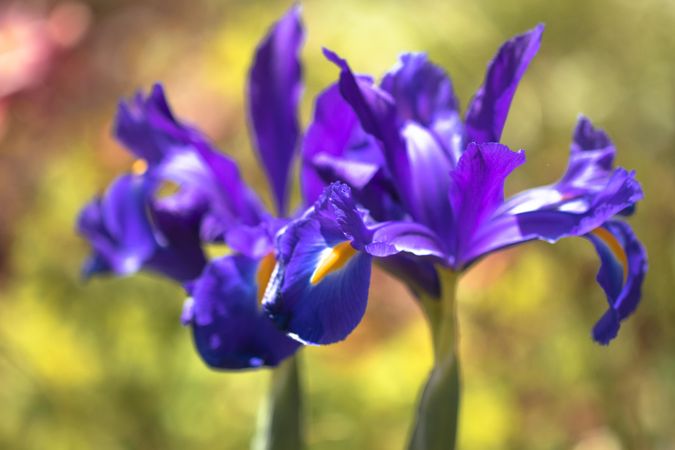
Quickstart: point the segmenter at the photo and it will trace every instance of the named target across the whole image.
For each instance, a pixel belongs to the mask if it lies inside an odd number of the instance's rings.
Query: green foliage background
[[[425,51],[451,74],[463,106],[481,82],[487,62],[504,39],[544,21],[547,26],[542,46],[515,98],[504,136],[505,144],[526,150],[529,161],[510,178],[507,193],[553,181],[564,171],[571,132],[581,111],[609,132],[619,149],[618,164],[636,170],[647,194],[631,222],[647,247],[651,264],[641,306],[609,348],[592,343],[590,329],[605,307],[603,293],[594,280],[598,264],[590,243],[575,238],[552,246],[539,242],[486,259],[462,280],[459,296],[465,390],[460,431],[460,449],[675,449],[675,302],[671,301],[675,287],[675,151],[675,3],[665,0],[475,2],[422,0],[310,1],[301,2],[308,36],[303,55],[307,83],[303,103],[303,125],[310,120],[313,97],[336,78],[336,69],[321,57],[321,45],[339,51],[357,71],[382,75],[404,50]],[[188,332],[178,322],[183,295],[178,287],[150,275],[82,282],[77,274],[88,248],[72,231],[78,208],[132,161],[109,134],[117,99],[163,80],[177,113],[200,126],[240,163],[245,177],[262,194],[267,188],[251,149],[245,124],[244,81],[253,50],[269,24],[286,9],[288,2],[89,0],[94,22],[83,45],[64,57],[51,77],[33,93],[17,98],[8,118],[9,130],[1,143],[0,220],[5,223],[0,288],[0,449],[246,449],[269,374],[265,372],[219,373],[208,370],[197,357]],[[364,324],[345,342],[329,347],[304,349],[302,359],[308,399],[309,444],[311,449],[402,449],[418,390],[431,364],[430,344],[421,314],[402,286],[378,272],[371,283],[371,300]]]

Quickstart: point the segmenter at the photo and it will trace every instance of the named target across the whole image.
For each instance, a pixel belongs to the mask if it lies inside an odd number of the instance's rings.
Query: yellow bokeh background
[[[564,171],[573,125],[581,112],[608,131],[618,148],[618,165],[636,170],[646,195],[630,222],[648,249],[650,265],[640,308],[623,326],[619,336],[609,347],[595,345],[589,331],[606,306],[603,292],[595,282],[598,260],[589,242],[573,238],[554,245],[533,243],[486,258],[462,279],[459,290],[462,366],[464,381],[459,449],[508,449],[643,450],[675,448],[675,232],[675,3],[669,0],[564,1],[312,0],[301,2],[307,34],[303,55],[306,86],[302,102],[302,127],[310,121],[315,95],[336,79],[337,69],[321,56],[322,45],[341,53],[356,71],[381,76],[403,51],[424,51],[450,73],[463,108],[482,81],[486,65],[502,41],[543,21],[547,26],[541,49],[516,94],[502,141],[512,148],[525,148],[529,161],[508,180],[507,193],[554,181]],[[178,323],[183,297],[180,287],[148,274],[122,279],[103,278],[84,283],[78,273],[88,247],[73,231],[78,209],[133,161],[109,133],[117,100],[163,81],[176,114],[203,129],[223,151],[236,158],[247,181],[269,202],[268,187],[253,153],[245,120],[245,78],[256,43],[291,2],[215,0],[177,1],[90,0],[83,3],[92,14],[88,32],[76,47],[62,54],[42,83],[9,100],[0,144],[0,449],[144,449],[247,449],[269,375],[266,371],[216,372],[207,369],[193,350],[190,333]],[[305,348],[301,359],[307,402],[308,443],[310,449],[396,449],[404,446],[416,397],[432,361],[427,328],[417,305],[399,283],[378,270],[373,276],[365,321],[346,341],[327,347]],[[33,7],[48,11],[56,1],[35,1]],[[300,202],[296,181],[293,204]]]

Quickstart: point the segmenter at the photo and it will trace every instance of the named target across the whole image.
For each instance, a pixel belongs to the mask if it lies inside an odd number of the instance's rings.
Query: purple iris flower
[[[273,192],[278,217],[268,212],[253,190],[245,184],[235,163],[217,151],[201,133],[175,118],[160,86],[155,86],[149,96],[137,95],[131,102],[121,102],[116,119],[114,135],[140,159],[134,165],[138,170],[120,177],[101,198],[96,198],[82,210],[77,229],[92,243],[93,255],[83,268],[86,275],[108,272],[123,276],[140,270],[155,271],[181,282],[188,293],[182,316],[183,323],[191,326],[197,350],[208,365],[215,368],[234,369],[276,365],[297,350],[300,344],[284,335],[264,313],[260,303],[276,260],[275,235],[287,222],[289,174],[299,135],[297,111],[302,85],[299,51],[304,38],[299,7],[294,6],[274,25],[258,47],[249,76],[249,109],[254,140]],[[203,244],[222,243],[231,251],[228,255],[209,261],[204,257]],[[175,192],[163,195],[167,189]]]
[[[366,309],[372,259],[381,262],[418,292],[439,296],[436,267],[460,272],[485,255],[507,247],[537,239],[553,243],[564,237],[577,236],[591,240],[602,262],[597,279],[607,296],[609,308],[593,329],[593,339],[605,345],[617,335],[620,323],[636,308],[647,266],[645,251],[628,225],[614,217],[629,210],[644,196],[633,172],[614,167],[615,148],[607,135],[581,116],[574,133],[568,167],[560,181],[504,199],[504,183],[508,175],[525,161],[524,151],[514,151],[498,143],[515,89],[539,46],[543,30],[541,25],[504,43],[488,67],[485,80],[471,102],[462,122],[450,79],[423,54],[405,54],[377,86],[370,77],[354,75],[347,62],[328,50],[325,55],[340,68],[340,81],[318,97],[314,119],[304,141],[302,182],[306,197],[317,199],[313,207],[280,234],[278,244],[280,257],[263,305],[278,325],[303,343],[326,344],[344,339],[359,323]]]

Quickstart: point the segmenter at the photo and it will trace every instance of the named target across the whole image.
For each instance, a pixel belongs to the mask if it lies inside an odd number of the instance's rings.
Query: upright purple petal
[[[611,140],[603,130],[595,128],[589,119],[581,116],[578,121],[573,136],[573,141],[571,147],[570,158],[566,172],[556,186],[558,190],[566,192],[570,195],[576,191],[597,190],[603,187],[612,174],[614,159],[616,150]]]
[[[155,84],[147,98],[139,91],[131,101],[120,101],[114,125],[114,136],[139,158],[146,160],[151,165],[159,162],[174,151],[179,151],[184,145],[183,138],[189,131],[189,127],[177,120],[171,111],[161,84]]]
[[[453,165],[438,142],[429,131],[413,122],[409,122],[401,131],[406,144],[406,154],[409,178],[405,180],[398,180],[399,189],[407,191],[406,197],[410,200],[409,213],[414,220],[428,227],[446,240],[452,231],[453,212],[448,195],[450,175]]]
[[[195,344],[200,355],[210,367],[218,369],[243,369],[264,366],[275,366],[298,349],[299,344],[286,336],[274,326],[273,322],[265,316],[258,304],[258,297],[259,288],[256,280],[260,261],[239,255],[225,257],[212,261],[205,269],[203,274],[191,287],[191,298],[187,301],[182,318],[183,322],[191,325]]]
[[[269,179],[279,213],[284,216],[287,206],[289,185],[288,178],[299,135],[297,111],[302,88],[302,75],[299,54],[304,37],[304,33],[300,19],[300,7],[296,4],[278,21],[272,27],[257,49],[248,80],[249,112],[252,124],[253,137],[261,161]]]
[[[374,137],[364,132],[360,125],[357,117],[350,106],[341,95],[339,85],[335,84],[324,91],[317,99],[314,116],[305,136],[302,153],[303,162],[301,171],[302,189],[306,204],[311,204],[319,198],[325,187],[334,181],[342,181],[352,188],[355,198],[369,210],[373,216],[379,220],[393,220],[401,217],[398,194],[387,168],[382,152]]]
[[[410,121],[405,128],[401,129],[398,114],[393,98],[386,92],[380,89],[367,79],[355,77],[346,61],[328,50],[324,50],[327,57],[341,68],[340,81],[340,90],[344,98],[352,107],[365,131],[380,140],[389,172],[393,178],[405,209],[417,220],[437,231],[449,217],[449,206],[443,185],[451,166],[450,160],[431,134],[422,127]],[[442,198],[438,195],[439,190],[443,190]]]
[[[484,83],[479,89],[470,104],[466,114],[466,142],[499,142],[512,99],[516,89],[530,62],[539,49],[544,26],[540,24],[533,29],[521,35],[516,36],[503,44],[494,58],[489,65]]]
[[[389,72],[384,77],[381,84],[382,89],[391,94],[395,101],[400,122],[413,121],[423,127],[435,138],[451,160],[454,165],[459,158],[462,143],[463,129],[458,106],[451,80],[443,70],[429,61],[425,53],[406,53],[401,56],[397,65]]]
[[[320,156],[325,157],[342,156],[353,143],[356,132],[359,127],[357,118],[349,105],[341,96],[338,85],[334,84],[325,90],[317,97],[313,119],[305,134],[302,151],[301,187],[306,204],[311,204],[319,198],[327,184],[323,182],[314,165],[315,159]]]
[[[636,237],[631,229],[626,223],[617,221],[609,221],[600,228],[594,230],[585,236],[593,243],[601,260],[601,265],[596,279],[605,292],[609,305],[608,310],[597,323],[593,329],[593,337],[596,342],[607,345],[617,334],[620,326],[620,322],[627,318],[637,307],[641,297],[641,288],[647,269],[647,258],[645,249]]]
[[[456,256],[458,264],[463,260],[474,235],[481,224],[490,217],[503,201],[504,184],[507,176],[517,167],[525,161],[524,151],[514,152],[504,145],[493,143],[479,144],[471,143],[461,158],[456,169],[452,171],[450,175],[451,181],[449,195],[454,217],[453,236],[455,240],[451,245],[451,250]]]
[[[355,77],[346,61],[330,50],[324,49],[324,53],[328,59],[337,65],[341,70],[339,83],[341,95],[350,105],[357,116],[364,131],[379,140],[383,148],[385,159],[391,174],[398,182],[405,182],[408,178],[409,172],[404,141],[400,134],[397,115],[396,106],[392,98],[389,94],[375,86],[370,79],[363,77]],[[405,203],[410,204],[409,199],[404,199]]]

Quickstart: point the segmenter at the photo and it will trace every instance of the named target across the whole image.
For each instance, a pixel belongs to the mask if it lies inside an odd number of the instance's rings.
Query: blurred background
[[[264,196],[268,190],[251,150],[245,122],[245,78],[256,43],[290,2],[199,0],[94,0],[74,2],[3,0],[0,4],[0,430],[0,449],[244,449],[252,436],[258,404],[267,387],[268,372],[217,373],[206,368],[193,349],[190,334],[178,321],[183,295],[179,287],[150,275],[82,282],[78,272],[88,247],[73,231],[78,209],[132,162],[130,156],[111,138],[110,129],[117,101],[162,80],[178,115],[197,125],[238,161],[247,180]],[[464,380],[460,449],[675,449],[675,237],[675,33],[675,3],[670,0],[537,2],[443,1],[307,1],[301,2],[308,37],[304,50],[306,88],[302,106],[303,125],[310,119],[313,97],[336,78],[336,69],[321,57],[321,45],[347,56],[355,70],[378,75],[390,68],[403,50],[425,51],[450,73],[463,106],[482,81],[486,64],[502,41],[543,21],[547,26],[542,46],[519,88],[505,131],[504,143],[527,151],[528,162],[509,179],[507,193],[554,181],[565,168],[572,128],[581,111],[609,132],[619,149],[618,164],[636,169],[647,196],[630,222],[648,249],[650,265],[641,306],[609,348],[598,346],[590,340],[590,329],[605,307],[604,295],[594,281],[598,263],[590,243],[574,238],[552,246],[538,242],[488,258],[462,279],[459,294]],[[398,282],[377,271],[371,285],[371,299],[364,323],[342,344],[302,351],[307,397],[310,449],[402,449],[419,389],[431,365],[430,341],[419,309]]]

